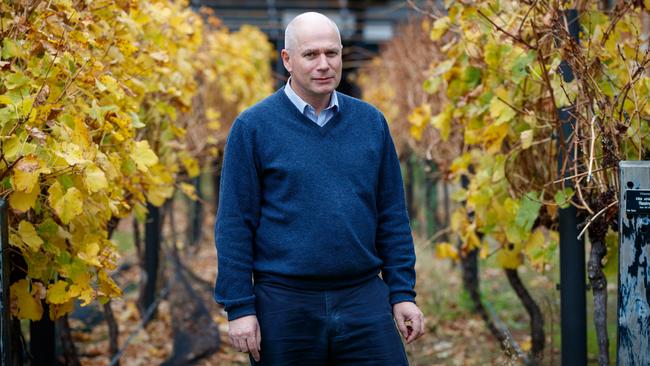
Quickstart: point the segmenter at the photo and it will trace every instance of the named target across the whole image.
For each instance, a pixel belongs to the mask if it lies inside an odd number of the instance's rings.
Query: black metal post
[[[437,187],[438,179],[434,177],[434,173],[437,169],[437,167],[433,162],[429,161],[427,167],[425,170],[426,198],[427,230],[427,237],[431,237],[437,231],[439,226],[437,214],[438,202],[438,196]]]
[[[9,289],[10,287],[10,266],[8,248],[8,229],[7,206],[7,202],[3,197],[0,201],[0,293],[0,362],[2,366],[11,366],[11,356],[12,352],[11,343],[10,322],[11,322]]]
[[[276,88],[280,88],[286,82],[280,76],[286,75],[286,71],[281,57],[280,52],[284,47],[283,31],[280,30],[283,28],[282,18],[277,9],[277,5],[275,0],[266,0],[268,16],[269,20],[276,25],[270,30],[270,38],[275,44],[275,61],[274,65],[276,76]]]
[[[585,254],[584,242],[578,238],[577,224],[578,226],[577,211],[574,206],[559,210],[560,260],[561,321],[561,339],[562,365],[587,365],[586,317],[586,299]],[[559,118],[562,123],[558,139],[559,151],[558,168],[561,172],[565,159],[568,163],[567,166],[571,166],[575,157],[571,149],[565,148],[569,143],[574,130],[575,120],[570,114],[574,107],[562,108],[558,111]],[[565,14],[570,34],[579,42],[579,30],[578,11],[570,8]],[[575,78],[569,65],[564,60],[560,67],[565,82],[570,82]],[[564,153],[569,153],[565,158]]]
[[[146,277],[142,299],[142,309],[143,313],[154,302],[156,293],[157,277],[159,266],[159,254],[161,235],[161,215],[160,208],[148,203],[147,206],[148,212],[145,224],[145,243],[144,266]]]
[[[577,239],[577,227],[578,221],[575,207],[571,206],[565,209],[560,209],[559,216],[560,250],[560,280],[561,302],[561,341],[562,365],[586,365],[587,361],[586,320],[585,251],[584,242]]]
[[[190,222],[187,233],[188,241],[189,245],[195,245],[200,241],[202,232],[202,227],[203,209],[202,204],[200,200],[194,200],[196,201],[189,200],[189,206]],[[202,197],[201,181],[201,177],[200,175],[192,179],[193,184],[195,188],[196,195],[200,198]]]
[[[30,350],[32,357],[32,365],[55,365],[55,324],[49,317],[49,307],[47,303],[43,303],[43,316],[40,321],[30,321]]]

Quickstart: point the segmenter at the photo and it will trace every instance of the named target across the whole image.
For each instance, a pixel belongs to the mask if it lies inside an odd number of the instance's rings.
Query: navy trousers
[[[381,278],[375,277],[370,280],[357,286],[331,291],[310,291],[288,288],[273,284],[256,284],[254,290],[256,297],[256,310],[261,332],[261,344],[260,363],[250,358],[252,365],[304,365],[308,366],[331,365],[372,365],[393,366],[408,365],[404,347],[392,317],[392,309],[389,303],[389,289]]]

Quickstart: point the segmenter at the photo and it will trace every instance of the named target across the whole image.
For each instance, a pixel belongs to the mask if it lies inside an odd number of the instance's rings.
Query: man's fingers
[[[247,352],[249,351],[248,346],[246,340],[246,338],[241,338],[239,339],[238,340],[239,348],[240,352]]]
[[[410,343],[420,337],[424,332],[424,321],[423,316],[424,315],[420,314],[418,315],[413,317],[412,321],[411,319],[411,324],[412,332],[409,336],[405,342]]]
[[[260,350],[261,350],[261,331],[259,327],[257,327],[256,330],[256,337],[257,349]]]
[[[397,319],[396,317],[397,326],[400,332],[405,339],[409,338],[408,337],[408,329],[405,323],[405,321],[403,317],[398,317]]]
[[[256,361],[260,360],[259,348],[258,350],[257,345],[256,337],[252,336],[250,336],[246,338],[246,339],[248,350]]]
[[[421,323],[421,328],[420,335],[423,335],[425,332],[425,319],[423,313],[421,316],[421,320],[420,325]]]
[[[416,316],[411,321],[412,326],[411,324],[412,331],[407,342],[409,343],[417,339],[421,331],[421,320],[420,318]]]

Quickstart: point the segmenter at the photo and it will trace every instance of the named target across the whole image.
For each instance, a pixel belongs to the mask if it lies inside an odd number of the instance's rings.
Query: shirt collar
[[[291,78],[290,76],[284,88],[284,90],[287,96],[298,109],[301,113],[305,114],[307,107],[315,108],[306,102],[299,96],[296,94],[290,84]],[[331,93],[330,101],[328,105],[324,110],[332,109],[334,111],[338,110],[339,106],[336,90]]]

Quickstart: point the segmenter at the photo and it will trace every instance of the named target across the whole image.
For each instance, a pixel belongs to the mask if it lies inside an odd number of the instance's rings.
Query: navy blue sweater
[[[230,320],[255,313],[252,282],[269,282],[298,289],[317,290],[336,289],[361,283],[381,273],[390,290],[390,302],[414,301],[415,256],[406,208],[399,163],[386,121],[381,113],[369,104],[338,92],[339,110],[329,122],[321,127],[302,115],[281,89],[272,95],[241,114],[234,122],[226,143],[221,179],[221,187],[215,232],[218,260],[218,274],[214,300],[225,306]]]

